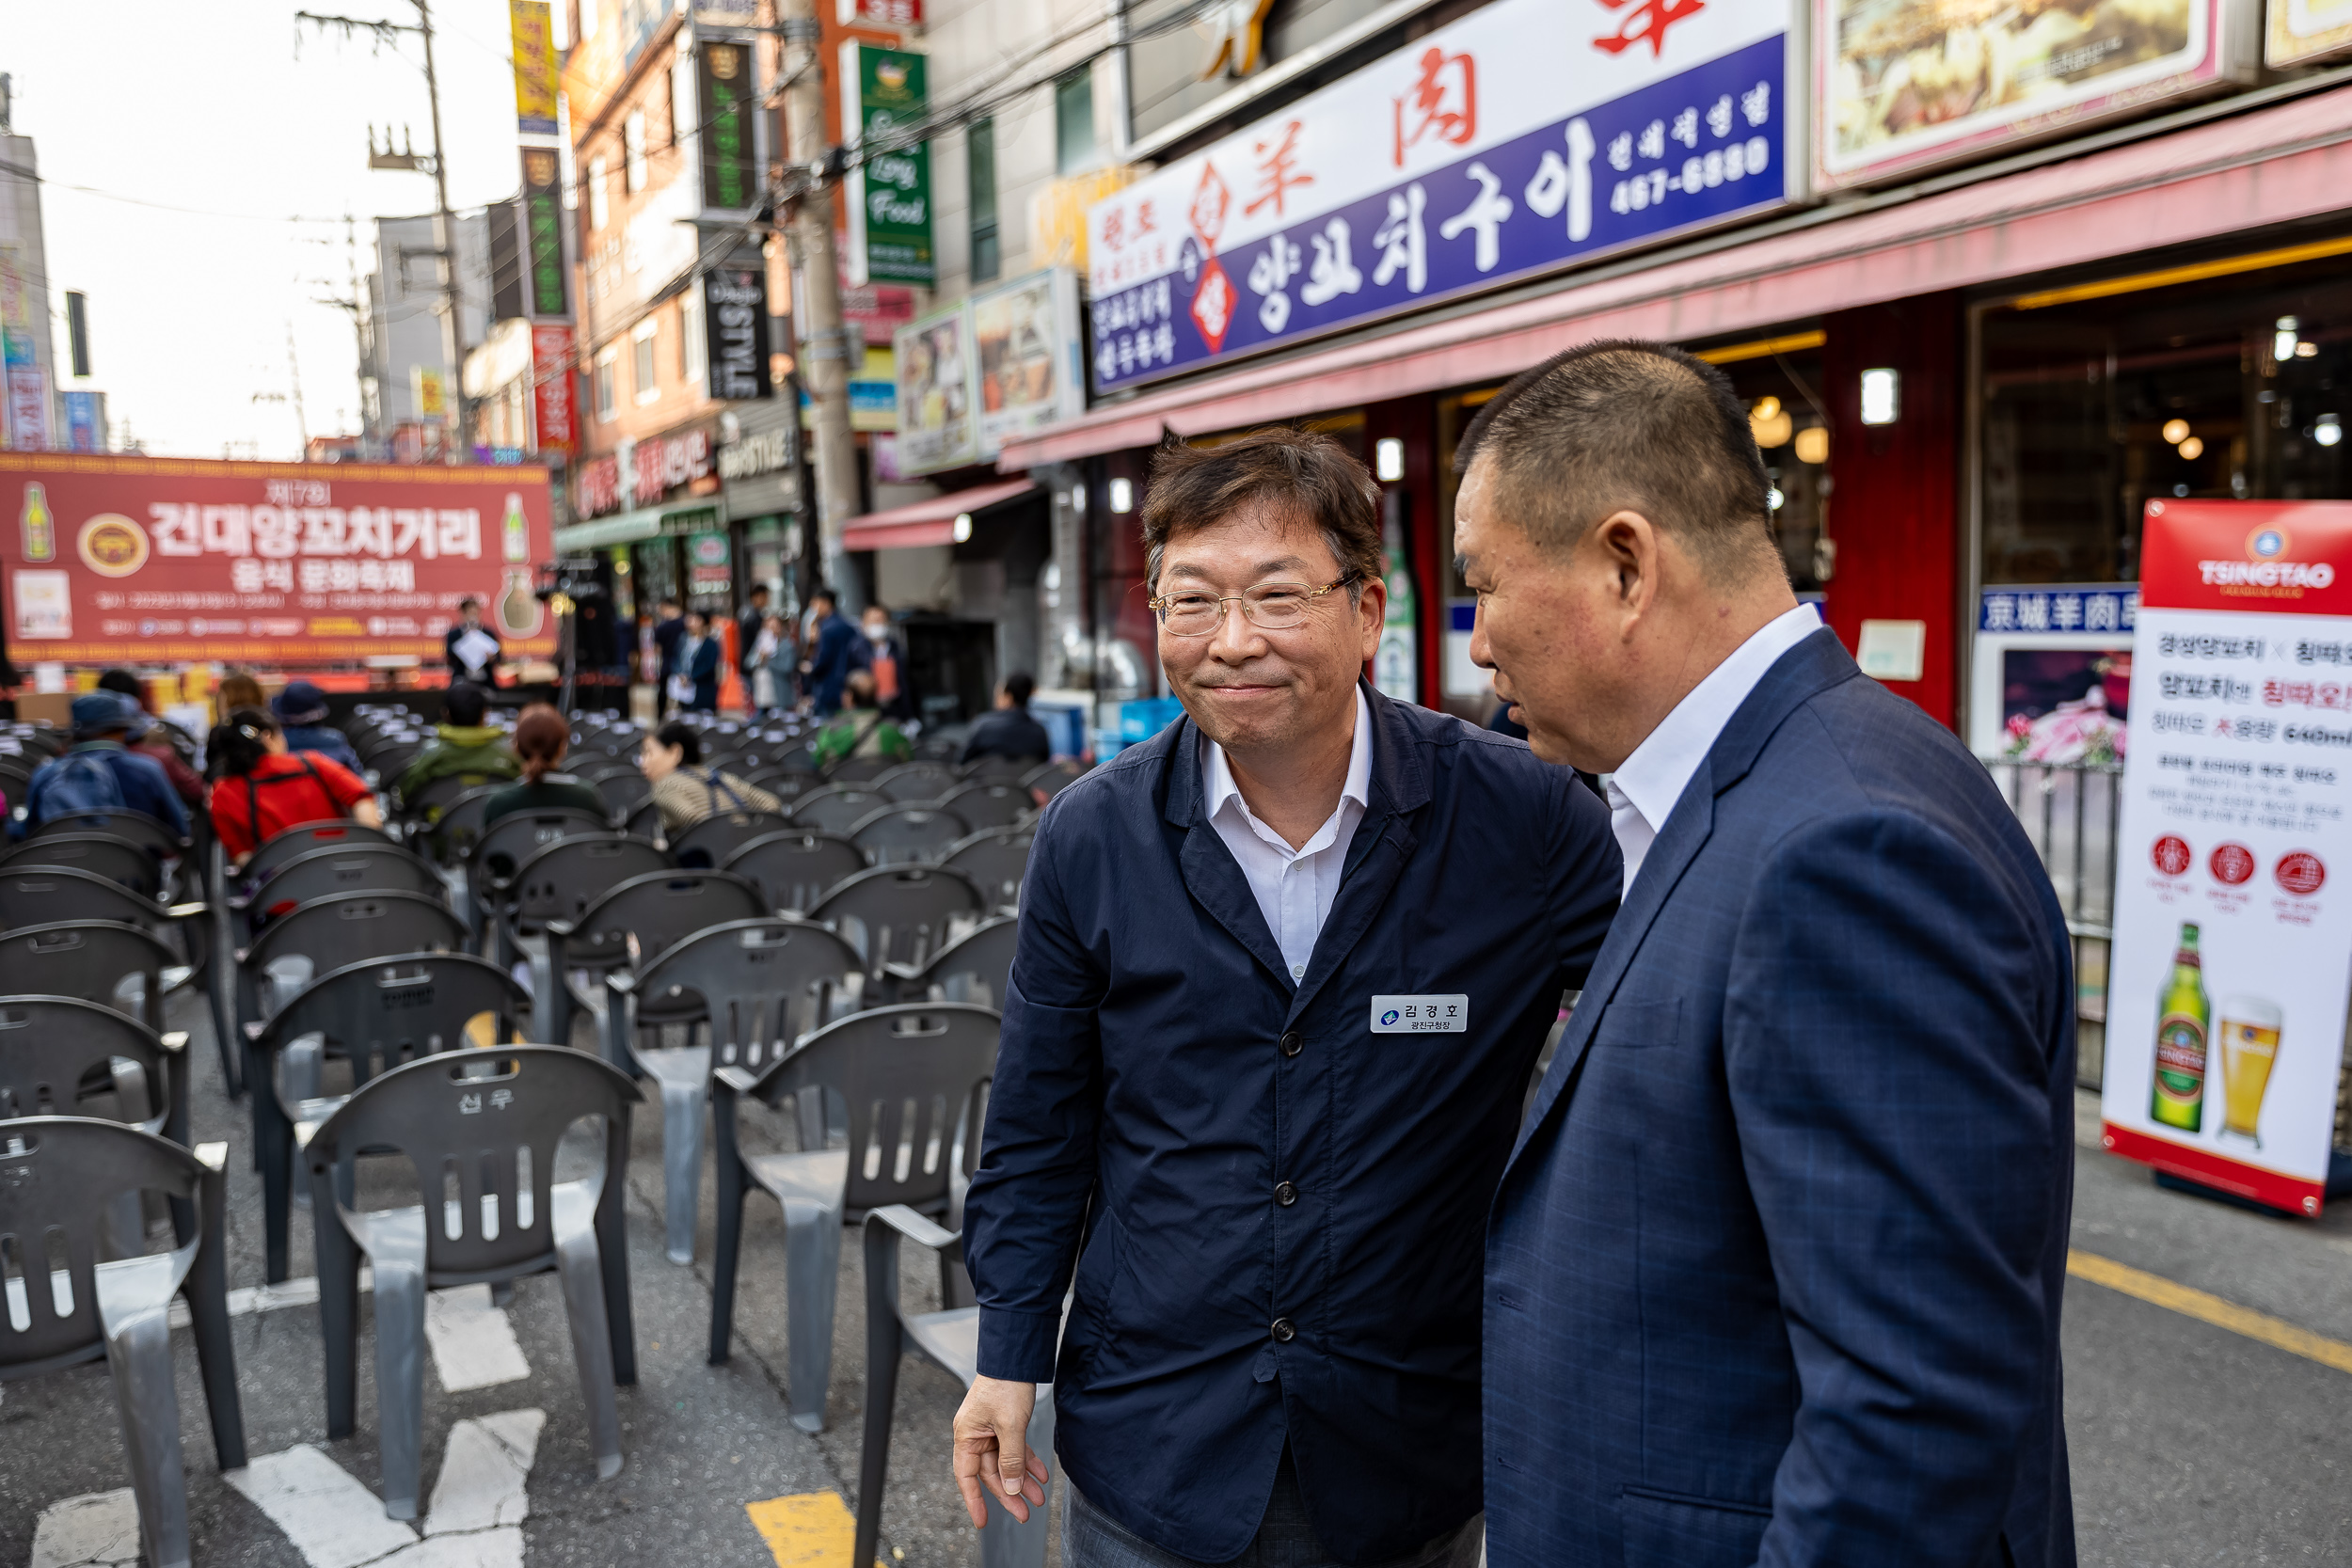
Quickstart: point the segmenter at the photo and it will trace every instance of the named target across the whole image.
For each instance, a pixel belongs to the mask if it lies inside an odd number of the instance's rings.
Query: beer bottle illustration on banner
[[[2156,1123],[2194,1132],[2201,1128],[2208,1053],[2211,1009],[2202,980],[2199,926],[2183,923],[2173,965],[2159,995],[2151,1117]]]
[[[2249,1140],[2259,1150],[2258,1122],[2280,1038],[2283,1014],[2278,1006],[2264,997],[2234,995],[2223,999],[2220,1030],[2225,1097],[2224,1132]]]
[[[501,544],[503,560],[510,563],[527,562],[530,552],[529,532],[520,495],[510,491],[505,498],[505,506],[501,528]]]
[[[47,562],[56,559],[56,531],[54,518],[45,497],[45,486],[40,483],[27,483],[24,487],[24,496],[21,518],[23,560],[28,564]]]

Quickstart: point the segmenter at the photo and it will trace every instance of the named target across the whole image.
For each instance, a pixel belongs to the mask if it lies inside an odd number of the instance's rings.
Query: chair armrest
[[[634,992],[637,982],[633,973],[619,970],[608,971],[604,978],[604,984],[609,991],[626,996]]]
[[[252,951],[250,947],[241,947],[232,950],[231,957],[232,962],[242,968],[247,961]]]
[[[935,1251],[954,1246],[961,1241],[960,1234],[946,1229],[910,1207],[903,1205],[889,1205],[869,1212],[866,1219],[868,1228],[878,1224],[884,1225],[920,1245]]]
[[[565,920],[552,920],[546,923],[544,929],[547,934],[561,939],[566,939],[574,934],[576,927],[573,922]]]
[[[221,1141],[197,1144],[191,1151],[195,1159],[208,1170],[216,1173],[224,1172],[228,1149],[228,1143]]]
[[[206,901],[200,899],[167,907],[164,911],[168,918],[179,920],[203,916],[210,911]]]
[[[165,1050],[175,1054],[184,1054],[188,1043],[189,1036],[186,1031],[173,1031],[160,1035],[160,1042]]]
[[[266,1023],[260,1021],[245,1021],[241,1026],[248,1041],[259,1041],[266,1028]]]
[[[758,1077],[739,1067],[726,1066],[715,1069],[714,1080],[735,1094],[747,1095],[755,1093],[759,1081]]]

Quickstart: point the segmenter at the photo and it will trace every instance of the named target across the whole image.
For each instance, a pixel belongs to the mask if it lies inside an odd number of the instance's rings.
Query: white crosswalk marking
[[[428,1345],[444,1389],[453,1393],[527,1379],[531,1370],[517,1341],[506,1310],[494,1305],[487,1283],[434,1291],[427,1295],[424,1325]]]
[[[226,1480],[267,1514],[313,1568],[520,1568],[523,1545],[521,1525],[528,1514],[527,1481],[546,1416],[539,1409],[521,1409],[457,1422],[452,1431],[421,1536],[407,1526],[385,1517],[381,1498],[316,1448],[306,1444],[256,1460]]]
[[[72,1497],[45,1508],[37,1521],[29,1568],[134,1568],[141,1560],[135,1499],[130,1488]]]

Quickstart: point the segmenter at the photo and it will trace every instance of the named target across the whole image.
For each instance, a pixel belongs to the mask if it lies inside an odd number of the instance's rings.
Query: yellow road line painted
[[[846,1568],[854,1548],[855,1520],[838,1491],[828,1490],[807,1494],[790,1495],[745,1505],[748,1516],[769,1547],[778,1568]]]
[[[2345,1372],[2352,1373],[2352,1345],[2327,1338],[2283,1321],[2100,1256],[2070,1248],[2067,1261],[2069,1274]]]

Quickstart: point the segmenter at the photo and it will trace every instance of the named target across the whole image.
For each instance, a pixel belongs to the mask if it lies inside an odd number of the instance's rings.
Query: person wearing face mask
[[[904,641],[894,633],[888,608],[877,603],[866,606],[862,615],[863,641],[856,654],[856,667],[872,673],[874,705],[887,718],[899,721],[913,716],[914,704],[907,681],[907,658]]]

